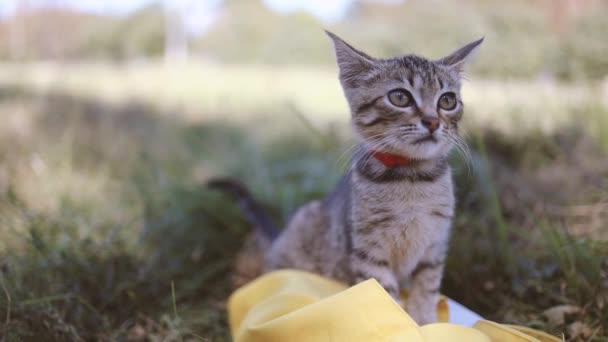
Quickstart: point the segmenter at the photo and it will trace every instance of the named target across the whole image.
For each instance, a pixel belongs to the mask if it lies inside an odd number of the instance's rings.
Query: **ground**
[[[225,310],[230,264],[250,227],[230,201],[203,188],[204,181],[215,175],[229,175],[245,181],[281,223],[300,205],[327,192],[347,165],[351,140],[346,106],[333,70],[223,66],[199,64],[167,69],[153,63],[133,66],[32,64],[0,67],[0,110],[3,116],[0,137],[0,334],[1,341],[128,340],[172,341],[176,340],[229,341]],[[465,130],[471,153],[468,159],[455,152],[452,161],[457,188],[458,207],[442,292],[492,320],[539,328],[574,341],[604,341],[608,340],[608,83],[558,83],[547,81],[505,81],[472,79],[465,84]]]

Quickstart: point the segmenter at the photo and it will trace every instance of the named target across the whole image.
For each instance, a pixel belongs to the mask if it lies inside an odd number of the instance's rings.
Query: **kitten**
[[[462,144],[458,131],[458,123],[464,113],[460,92],[461,73],[465,63],[482,42],[483,38],[461,48],[446,57],[434,61],[415,55],[408,55],[387,59],[377,59],[357,50],[334,34],[327,32],[334,44],[339,70],[339,78],[351,110],[353,129],[360,141],[359,148],[352,161],[352,166],[335,188],[325,199],[310,202],[299,209],[281,233],[244,188],[230,179],[209,182],[211,186],[226,191],[234,196],[247,216],[259,229],[246,243],[236,263],[236,284],[240,285],[266,271],[284,268],[295,268],[317,273],[351,284],[374,277],[398,303],[400,288],[407,284],[410,292],[406,310],[420,325],[436,321],[436,308],[454,209],[453,185],[447,158],[452,147]]]

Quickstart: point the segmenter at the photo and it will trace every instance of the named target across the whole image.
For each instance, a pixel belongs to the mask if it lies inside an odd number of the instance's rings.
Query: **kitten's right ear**
[[[482,39],[477,40],[466,45],[455,51],[451,54],[438,60],[437,62],[452,68],[458,71],[458,72],[462,72],[465,64],[476,52],[480,46],[483,42],[485,37],[480,38]]]
[[[358,77],[366,73],[372,69],[375,62],[374,58],[356,49],[333,33],[325,30],[326,34],[332,39],[334,46],[337,62],[340,72],[340,78],[345,81],[351,83],[355,82]]]

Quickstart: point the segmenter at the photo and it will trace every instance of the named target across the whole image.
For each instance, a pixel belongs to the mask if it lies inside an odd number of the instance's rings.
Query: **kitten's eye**
[[[439,108],[443,109],[444,110],[454,110],[457,104],[456,96],[453,92],[449,92],[444,94],[439,98],[438,104]]]
[[[395,89],[397,90],[393,90],[388,93],[388,98],[391,103],[392,104],[398,107],[407,107],[411,105],[413,101],[411,100],[411,96],[408,91],[407,91],[403,89]]]

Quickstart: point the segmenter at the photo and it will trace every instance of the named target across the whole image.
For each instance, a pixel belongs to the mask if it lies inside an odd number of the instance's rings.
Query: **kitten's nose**
[[[440,124],[439,120],[436,116],[426,115],[422,117],[421,122],[429,131],[431,133],[432,133],[439,128],[439,124]]]

